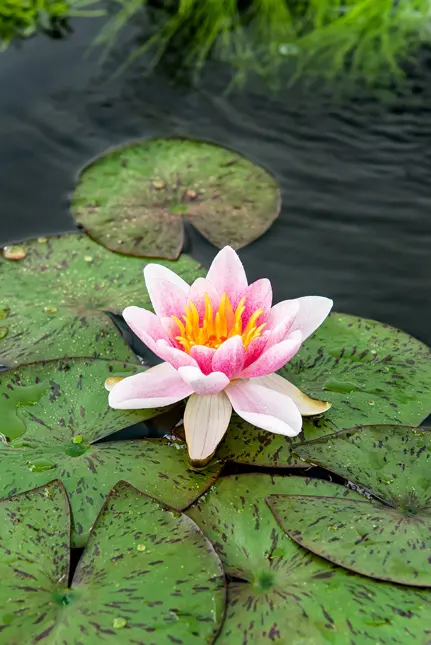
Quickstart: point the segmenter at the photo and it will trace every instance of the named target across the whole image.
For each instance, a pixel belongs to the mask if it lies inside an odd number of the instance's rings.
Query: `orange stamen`
[[[226,291],[221,298],[218,310],[214,312],[209,296],[205,293],[205,308],[202,321],[200,320],[199,313],[194,303],[191,300],[185,308],[185,313],[182,317],[183,323],[177,316],[171,316],[178,327],[179,334],[176,339],[186,353],[190,353],[192,346],[201,345],[216,349],[226,340],[236,335],[241,336],[245,350],[252,341],[260,336],[266,324],[257,325],[258,321],[263,313],[262,309],[255,310],[244,327],[242,318],[245,308],[245,297],[240,300],[234,311]]]

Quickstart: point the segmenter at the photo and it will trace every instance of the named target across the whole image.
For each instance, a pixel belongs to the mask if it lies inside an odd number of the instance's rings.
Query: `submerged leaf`
[[[331,483],[295,477],[275,477],[251,474],[223,478],[189,510],[189,514],[213,543],[219,553],[227,573],[236,579],[229,583],[227,616],[216,645],[242,645],[245,641],[249,645],[304,645],[322,645],[326,643],[345,645],[346,641],[354,643],[378,643],[382,645],[401,645],[407,638],[421,645],[429,645],[429,616],[431,609],[431,592],[398,586],[372,580],[337,567],[301,548],[281,531],[265,502],[265,496],[273,494],[291,494],[340,497],[343,503],[361,498],[357,493]]]
[[[84,235],[71,234],[26,241],[21,245],[26,256],[18,262],[0,257],[0,310],[2,314],[2,328],[8,331],[0,334],[0,361],[6,365],[15,365],[33,361],[70,356],[100,356],[117,360],[137,361],[134,355],[106,312],[120,314],[127,305],[151,306],[144,282],[142,271],[147,262],[110,253]],[[200,274],[199,265],[189,257],[183,256],[176,262],[163,262],[186,280],[191,281]]]
[[[0,375],[0,408],[2,423],[0,431],[11,443],[0,443],[0,497],[10,496],[47,483],[56,477],[61,479],[67,491],[71,505],[73,524],[72,542],[74,546],[82,546],[88,537],[88,533],[110,489],[121,479],[127,480],[138,488],[179,509],[185,508],[211,485],[221,470],[221,465],[215,462],[202,472],[194,472],[189,466],[185,453],[169,442],[141,440],[96,443],[102,438],[135,423],[156,416],[162,409],[150,410],[122,411],[109,408],[104,382],[108,376],[136,373],[140,367],[97,359],[65,359],[65,360],[37,363],[5,372]]]
[[[298,439],[310,440],[361,424],[420,424],[431,411],[431,351],[427,346],[403,332],[384,324],[352,316],[335,313],[329,316],[323,324],[304,344],[299,352],[279,373],[313,398],[330,401],[333,406],[321,416],[303,418],[303,433]],[[266,432],[234,417],[217,455],[221,458],[247,464],[276,467],[304,466],[292,453],[292,444],[299,440]]]
[[[68,585],[69,556],[67,500],[60,484],[54,481],[46,487],[0,502],[0,529],[2,588],[4,607],[0,622],[0,641],[9,645],[44,642],[71,645],[81,642],[97,645],[111,640],[118,645],[133,645],[142,641],[146,634],[156,645],[171,645],[176,642],[194,645],[211,645],[222,623],[225,597],[223,573],[220,563],[212,547],[189,518],[161,505],[124,483],[119,484],[111,493],[98,519],[88,545],[77,568],[70,589]]]
[[[213,144],[177,138],[169,139],[155,139],[126,146],[107,153],[84,170],[72,201],[72,214],[93,238],[111,250],[137,256],[178,258],[183,245],[183,217],[192,223],[204,237],[220,248],[226,245],[241,248],[261,236],[277,218],[280,208],[280,191],[274,179],[265,171],[236,153]]]

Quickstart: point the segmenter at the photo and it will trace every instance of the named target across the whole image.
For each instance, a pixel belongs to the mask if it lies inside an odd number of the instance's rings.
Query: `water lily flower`
[[[333,304],[329,298],[313,296],[283,301],[272,307],[272,289],[269,279],[260,279],[248,286],[244,268],[236,252],[231,247],[225,247],[216,256],[205,279],[200,277],[190,286],[180,277],[162,265],[150,264],[144,268],[145,281],[155,313],[135,306],[127,307],[123,313],[124,319],[137,336],[164,362],[144,372],[123,379],[114,385],[109,394],[109,406],[118,409],[138,409],[168,406],[188,397],[184,415],[184,429],[191,462],[204,463],[210,459],[227,430],[233,409],[244,420],[264,430],[291,437],[299,434],[302,427],[302,416],[322,413],[330,407],[328,403],[311,399],[276,372],[295,356],[305,339],[325,320]]]

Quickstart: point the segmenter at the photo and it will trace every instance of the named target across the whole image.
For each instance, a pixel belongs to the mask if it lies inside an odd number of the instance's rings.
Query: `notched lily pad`
[[[77,568],[70,589],[67,584],[69,557],[67,499],[57,481],[45,487],[0,503],[0,542],[3,548],[0,564],[4,602],[3,614],[0,618],[0,641],[9,645],[43,642],[53,644],[73,645],[83,642],[98,645],[110,640],[119,645],[134,645],[148,638],[158,645],[186,644],[195,645],[212,645],[223,618],[225,590],[222,568],[212,547],[189,518],[161,505],[124,483],[120,483],[111,493],[96,523],[88,545]]]
[[[217,454],[221,458],[241,463],[275,467],[292,467],[305,465],[292,453],[292,444],[302,440],[307,441],[358,425],[369,424],[400,424],[419,425],[431,411],[431,351],[427,346],[403,332],[384,324],[352,316],[334,313],[324,323],[304,344],[300,351],[279,373],[313,398],[332,402],[332,408],[319,417],[308,417],[303,419],[303,433],[294,440],[260,430],[239,419],[234,418]]]
[[[400,645],[408,640],[423,645],[429,644],[429,616],[431,609],[431,592],[380,582],[346,571],[308,552],[286,536],[280,529],[265,502],[265,496],[272,494],[286,494],[340,497],[343,502],[360,499],[359,494],[334,484],[296,477],[275,477],[251,474],[223,478],[203,497],[188,512],[215,546],[231,579],[228,585],[228,606],[226,618],[216,645],[286,645],[325,645],[345,645],[346,641],[354,643],[378,643],[382,645]]]
[[[0,257],[0,362],[9,366],[40,360],[70,356],[100,356],[116,360],[136,361],[135,355],[125,342],[107,312],[120,314],[126,306],[133,304],[149,308],[150,304],[142,273],[145,262],[140,259],[119,256],[111,253],[82,234],[71,234],[25,241],[20,247],[25,251],[25,256],[19,262]],[[200,274],[200,266],[189,257],[183,256],[176,262],[162,262],[189,282]]]
[[[0,431],[9,443],[0,442],[0,497],[7,497],[47,483],[56,477],[62,481],[68,493],[72,511],[73,525],[72,542],[74,546],[82,546],[108,492],[119,480],[124,479],[142,490],[180,510],[190,504],[212,484],[220,472],[221,466],[217,461],[204,471],[196,473],[189,467],[185,452],[165,441],[119,441],[96,443],[100,439],[137,422],[153,417],[164,409],[129,411],[112,410],[108,405],[108,398],[104,383],[107,377],[125,375],[140,371],[138,366],[96,359],[70,359],[29,365],[0,374],[0,402],[1,422]]]
[[[109,152],[94,162],[83,171],[72,201],[72,213],[76,220],[95,240],[114,251],[131,255],[174,259],[178,257],[183,245],[183,217],[192,223],[202,235],[219,248],[228,245],[238,249],[258,238],[269,228],[279,214],[281,198],[277,184],[269,174],[237,153],[209,143],[178,138],[166,139],[154,139],[121,147]]]
[[[282,526],[291,537],[314,552],[340,565],[368,576],[410,585],[431,586],[431,562],[429,556],[431,549],[431,430],[398,426],[370,426],[347,431],[297,446],[296,451],[306,461],[318,464],[345,477],[380,499],[371,501],[356,501],[343,504],[336,500],[327,499],[324,503],[312,497],[276,499],[270,502]]]

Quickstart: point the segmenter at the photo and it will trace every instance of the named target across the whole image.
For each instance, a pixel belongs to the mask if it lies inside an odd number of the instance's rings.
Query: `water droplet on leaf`
[[[138,551],[143,552],[147,549],[146,548],[145,544],[138,544],[137,547],[136,547]]]
[[[89,263],[93,261],[93,257],[91,256],[85,256],[84,259],[84,261]]]
[[[120,629],[124,628],[127,624],[127,620],[125,618],[119,617],[114,619],[112,624],[114,629]]]
[[[38,460],[34,460],[30,462],[28,462],[28,469],[32,472],[42,472],[48,470],[50,470],[56,467],[55,463],[49,460],[40,459]]]
[[[80,435],[78,435],[74,437],[73,436],[72,443],[77,444],[81,444],[83,440],[83,437]]]
[[[47,313],[55,313],[59,310],[55,307],[51,307],[53,306],[47,307],[49,306],[45,307],[44,308],[44,312]]]
[[[36,240],[40,243],[43,244],[47,243],[48,239],[49,238],[44,237],[40,237]]]
[[[4,319],[8,318],[8,317],[10,313],[10,309],[7,307],[0,309],[0,320],[4,320]]]
[[[166,187],[166,183],[163,181],[158,180],[153,182],[152,185],[156,190],[161,190],[165,188]]]
[[[0,339],[1,339],[5,338],[8,334],[9,329],[6,327],[0,327]]]

